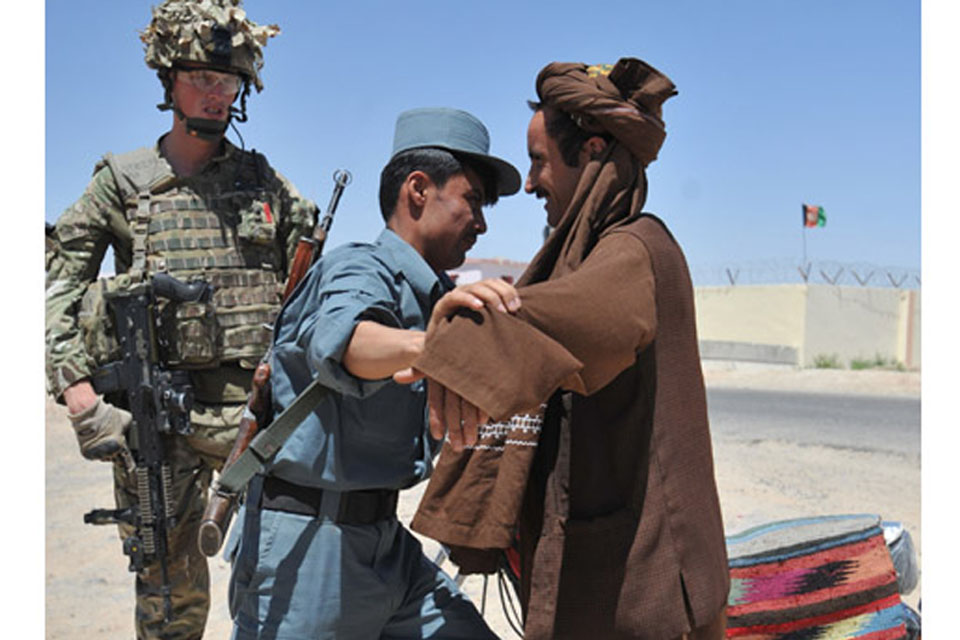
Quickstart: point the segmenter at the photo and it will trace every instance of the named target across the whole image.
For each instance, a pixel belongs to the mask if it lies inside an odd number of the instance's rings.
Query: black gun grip
[[[155,295],[176,302],[208,302],[212,295],[212,287],[209,283],[199,280],[188,283],[183,282],[166,273],[157,273],[152,278],[152,284]]]

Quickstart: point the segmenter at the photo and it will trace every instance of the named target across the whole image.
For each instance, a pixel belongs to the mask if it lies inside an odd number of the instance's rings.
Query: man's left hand
[[[478,310],[486,306],[505,313],[514,313],[521,308],[521,300],[514,286],[499,278],[492,278],[454,288],[438,300],[433,309],[428,324],[427,330],[442,320],[451,316],[460,308]],[[409,366],[392,374],[394,381],[401,384],[410,384],[425,377],[422,373]]]
[[[493,278],[457,287],[448,292],[437,302],[432,311],[427,330],[441,320],[449,317],[461,308],[477,310],[481,309],[485,306],[506,313],[514,313],[520,309],[521,303],[519,295],[513,286],[500,278]]]

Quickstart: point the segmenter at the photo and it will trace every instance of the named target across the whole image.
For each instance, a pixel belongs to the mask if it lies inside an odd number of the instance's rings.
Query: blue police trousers
[[[334,638],[348,640],[402,639],[496,639],[472,603],[449,576],[423,555],[420,542],[393,517],[370,525],[338,524],[324,514],[317,517],[259,508],[259,488],[252,482],[247,502],[241,509],[225,554],[233,564],[229,588],[230,613],[234,623],[233,640],[261,639],[298,640]]]

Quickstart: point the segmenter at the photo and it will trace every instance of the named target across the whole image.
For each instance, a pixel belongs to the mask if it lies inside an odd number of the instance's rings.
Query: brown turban
[[[666,136],[662,114],[662,102],[677,94],[675,86],[665,75],[646,63],[636,58],[621,58],[614,66],[606,65],[587,66],[581,63],[550,63],[540,72],[536,81],[536,90],[542,103],[569,113],[582,128],[591,133],[609,132],[646,166],[655,160]]]

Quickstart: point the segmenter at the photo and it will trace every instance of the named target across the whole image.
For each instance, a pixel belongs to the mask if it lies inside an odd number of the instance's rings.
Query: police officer
[[[214,287],[211,301],[164,309],[161,336],[170,347],[165,354],[167,368],[188,370],[195,400],[190,416],[193,434],[164,436],[164,451],[171,468],[176,525],[169,533],[168,581],[172,589],[172,620],[165,624],[159,566],[149,565],[136,577],[136,625],[138,638],[200,638],[209,610],[209,578],[206,560],[196,548],[197,529],[213,470],[220,468],[234,441],[254,365],[269,345],[270,335],[264,325],[273,321],[280,308],[282,285],[299,237],[310,233],[317,209],[259,154],[233,146],[223,135],[232,117],[244,122],[250,87],[261,90],[262,46],[280,31],[276,26],[261,26],[247,19],[237,0],[168,0],[153,9],[152,21],[141,34],[147,66],[156,70],[165,94],[160,109],[172,111],[172,126],[154,145],[119,155],[105,154],[84,194],[60,216],[53,231],[46,286],[46,344],[48,391],[67,407],[84,458],[113,461],[117,508],[136,504],[136,489],[123,461],[128,456],[131,415],[121,407],[123,398],[98,395],[90,379],[97,367],[115,357],[115,343],[97,291],[110,284],[92,286],[107,247],[113,246],[116,272],[138,278],[164,271],[183,281],[202,279]],[[130,536],[132,527],[120,524],[121,539]]]
[[[229,591],[234,640],[261,638],[434,638],[479,640],[496,637],[452,579],[424,556],[419,542],[397,519],[398,493],[429,477],[439,442],[429,437],[426,421],[426,388],[422,382],[407,386],[391,381],[392,374],[409,366],[422,349],[427,321],[438,322],[461,303],[515,310],[516,292],[504,281],[484,281],[459,288],[444,300],[457,302],[449,307],[435,304],[453,285],[444,272],[462,265],[466,253],[487,227],[482,208],[520,190],[520,175],[512,165],[489,154],[489,135],[483,123],[467,112],[448,108],[419,108],[399,114],[392,156],[380,175],[380,205],[385,227],[373,243],[348,243],[328,253],[311,269],[278,317],[272,354],[271,390],[276,414],[288,408],[312,380],[328,391],[268,464],[265,474],[253,478],[225,554],[234,562]],[[476,444],[474,439],[450,436],[455,446]]]

